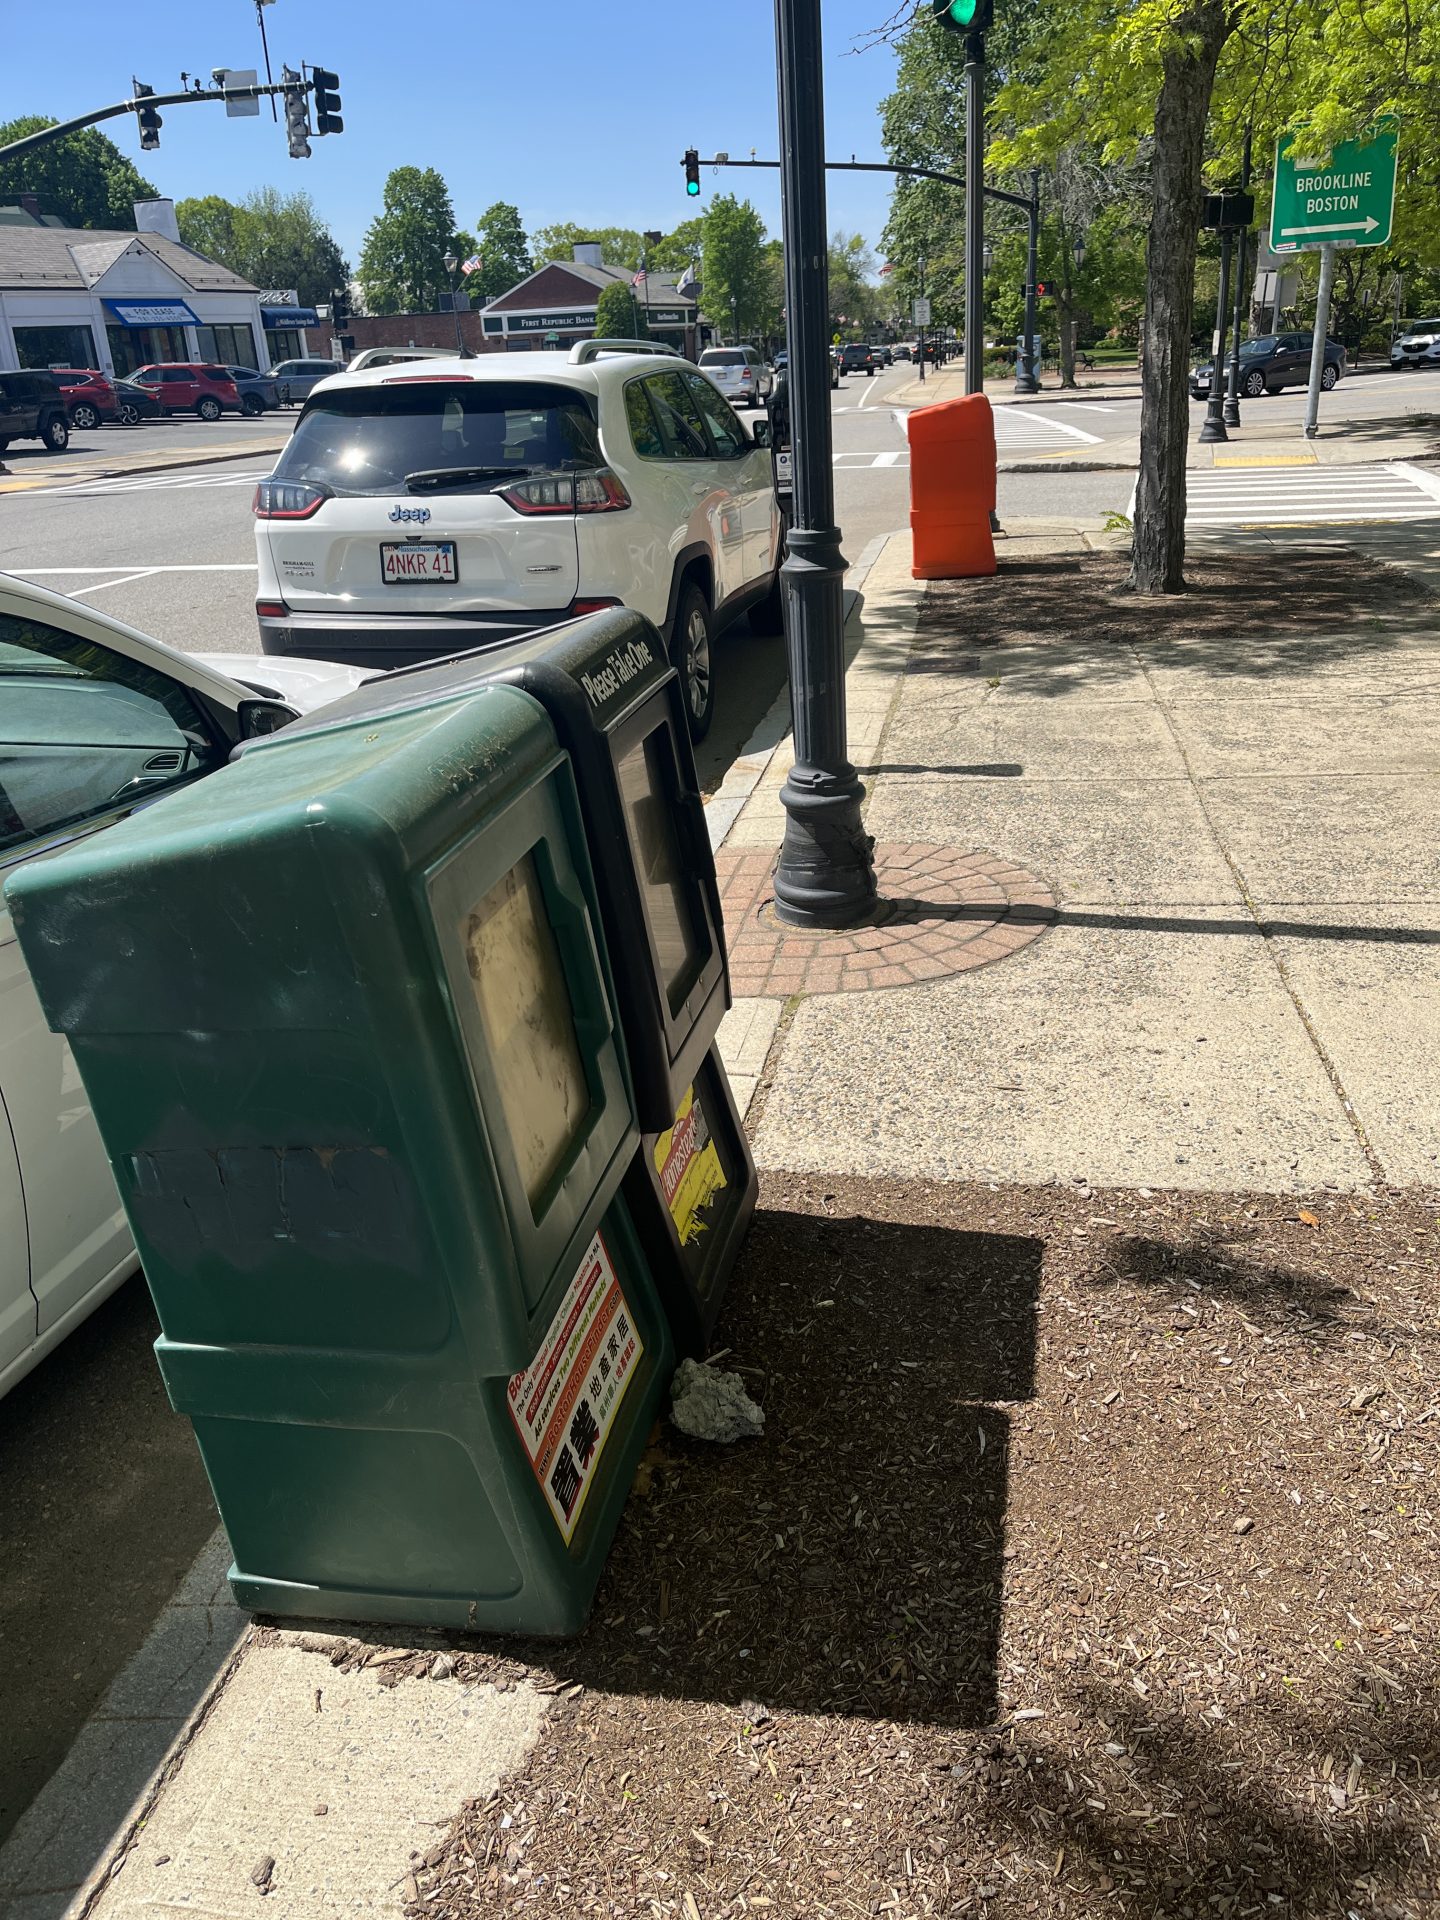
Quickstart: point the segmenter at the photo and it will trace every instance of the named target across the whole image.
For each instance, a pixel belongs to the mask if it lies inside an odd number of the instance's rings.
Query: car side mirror
[[[759,448],[769,448],[772,443],[772,423],[766,419],[752,422],[752,435],[754,445]]]
[[[300,717],[296,709],[281,701],[268,698],[248,698],[239,702],[236,711],[239,736],[242,741],[260,738],[276,732]]]

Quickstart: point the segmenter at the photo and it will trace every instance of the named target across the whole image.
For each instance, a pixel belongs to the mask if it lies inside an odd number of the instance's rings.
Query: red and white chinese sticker
[[[510,1412],[547,1501],[567,1544],[571,1539],[623,1395],[644,1350],[601,1235],[597,1231],[530,1367],[508,1380]]]

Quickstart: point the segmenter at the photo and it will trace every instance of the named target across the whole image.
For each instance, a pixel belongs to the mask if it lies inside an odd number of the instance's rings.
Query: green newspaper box
[[[671,1337],[619,1188],[640,1142],[571,768],[541,707],[519,688],[487,687],[461,701],[263,741],[224,770],[16,877],[8,889],[18,934],[52,1026],[68,1034],[131,1222],[163,1328],[156,1352],[174,1406],[191,1418],[235,1557],[230,1583],[241,1605],[276,1614],[564,1635],[580,1627],[674,1358]]]

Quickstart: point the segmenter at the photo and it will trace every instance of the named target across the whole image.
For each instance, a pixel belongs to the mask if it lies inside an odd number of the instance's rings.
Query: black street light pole
[[[1028,227],[1024,322],[1024,338],[1014,386],[1014,392],[1031,394],[1040,391],[1035,365],[1035,338],[1038,271],[1039,207],[1040,170],[1030,169],[1030,195],[1026,206]]]
[[[1200,443],[1225,442],[1228,438],[1223,412],[1227,371],[1225,363],[1225,348],[1228,317],[1232,231],[1227,227],[1221,230],[1221,251],[1215,325],[1212,342],[1211,377],[1205,420],[1198,438]]]
[[[983,392],[983,274],[980,266],[984,241],[984,102],[985,44],[983,31],[971,31],[965,38],[966,134],[965,215],[964,382],[967,395]]]
[[[871,917],[877,902],[871,845],[861,818],[863,787],[848,757],[845,706],[843,615],[844,560],[834,516],[830,397],[827,349],[828,283],[821,15],[820,0],[776,0],[785,286],[789,325],[794,519],[782,572],[795,758],[780,795],[787,817],[775,884],[775,912],[784,923],[812,927],[847,927]]]
[[[1242,226],[1237,235],[1233,327],[1229,377],[1223,410],[1223,418],[1226,428],[1242,424],[1239,403],[1240,352],[1245,301],[1245,281],[1248,228]],[[1241,186],[1242,193],[1248,191],[1251,173],[1252,147],[1251,131],[1247,129],[1243,151]]]

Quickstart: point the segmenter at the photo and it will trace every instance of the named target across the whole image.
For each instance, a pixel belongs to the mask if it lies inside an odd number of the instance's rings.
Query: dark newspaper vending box
[[[757,1176],[714,1042],[730,995],[719,890],[679,682],[655,628],[639,613],[618,609],[577,619],[525,643],[402,670],[371,682],[288,731],[313,730],[461,698],[481,685],[508,684],[522,689],[542,704],[574,769],[615,982],[618,1009],[644,1141],[625,1191],[682,1351],[702,1352],[755,1201]],[[689,1158],[698,1131],[707,1141],[693,1170]]]
[[[673,1370],[673,1346],[620,1185],[641,1146],[572,765],[542,707],[517,687],[479,686],[455,701],[267,736],[225,769],[18,873],[8,888],[18,934],[51,1026],[70,1037],[164,1329],[156,1353],[174,1406],[191,1418],[235,1557],[230,1580],[239,1603],[266,1613],[559,1635],[582,1624],[636,1465]]]

